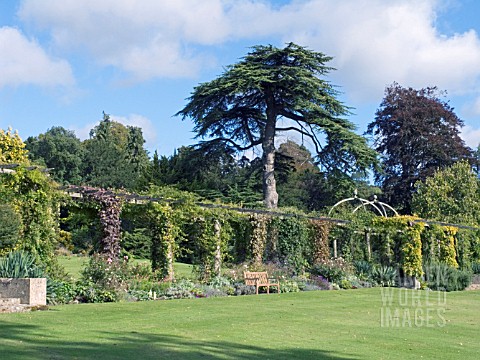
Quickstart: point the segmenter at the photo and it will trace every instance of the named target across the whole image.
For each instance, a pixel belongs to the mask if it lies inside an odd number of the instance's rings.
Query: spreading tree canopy
[[[28,150],[30,159],[35,162],[43,162],[48,168],[52,168],[51,175],[55,180],[61,183],[76,184],[80,184],[82,180],[82,165],[84,161],[84,149],[80,140],[75,135],[73,131],[64,129],[63,127],[53,127],[45,133],[34,137],[28,137],[25,143]]]
[[[189,117],[194,121],[197,138],[210,139],[203,143],[212,144],[220,143],[238,150],[244,150],[257,146],[262,146],[264,206],[271,208],[277,207],[278,198],[274,173],[275,151],[275,138],[280,132],[294,131],[309,139],[314,146],[321,165],[328,169],[339,169],[348,172],[369,167],[376,159],[374,151],[367,146],[365,139],[354,132],[355,126],[345,118],[349,113],[349,109],[337,99],[338,93],[334,86],[321,78],[334,69],[325,65],[333,58],[298,45],[291,43],[281,50],[271,45],[263,46],[256,46],[239,62],[226,68],[223,74],[214,80],[201,84],[194,88],[186,106],[176,114],[184,119]],[[282,118],[290,120],[284,125],[278,121]]]
[[[418,90],[411,88],[404,88],[396,83],[386,88],[384,99],[376,113],[375,120],[368,125],[367,133],[374,135],[376,149],[381,155],[383,170],[376,173],[376,181],[381,186],[387,201],[404,213],[410,213],[412,196],[414,192],[415,183],[433,174],[437,169],[446,167],[460,160],[471,157],[470,150],[459,136],[459,130],[463,123],[457,116],[447,102],[439,98],[443,94],[435,87]]]
[[[465,161],[460,161],[449,167],[439,170],[432,176],[427,177],[425,181],[416,183],[416,192],[413,197],[412,204],[413,210],[421,217],[435,220],[476,226],[480,225],[480,181],[472,170],[471,165]]]

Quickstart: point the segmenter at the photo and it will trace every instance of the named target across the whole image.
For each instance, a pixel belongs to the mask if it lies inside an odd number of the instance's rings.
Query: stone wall
[[[36,305],[46,305],[46,278],[0,278],[0,298],[19,298],[21,304]]]

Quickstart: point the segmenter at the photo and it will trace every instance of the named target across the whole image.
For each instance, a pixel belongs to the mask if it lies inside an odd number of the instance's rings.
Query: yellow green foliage
[[[444,226],[444,235],[442,239],[439,239],[440,249],[440,261],[448,265],[453,267],[458,268],[459,266],[456,260],[455,240],[455,236],[458,231],[458,227],[448,226]]]
[[[395,217],[387,218],[379,217],[374,219],[374,224],[376,231],[385,233],[387,237],[391,239],[392,243],[391,246],[400,248],[400,265],[407,276],[422,276],[423,272],[422,265],[422,246],[421,235],[425,227],[425,223],[415,221],[419,219],[412,216],[397,216]]]
[[[28,150],[25,149],[25,144],[20,137],[16,131],[14,132],[10,128],[6,131],[0,128],[0,163],[6,164],[17,163],[24,164],[28,163],[28,157],[27,159]]]

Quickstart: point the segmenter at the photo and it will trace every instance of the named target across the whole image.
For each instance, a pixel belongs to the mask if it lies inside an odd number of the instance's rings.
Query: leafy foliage
[[[21,233],[22,235],[16,248],[30,252],[47,264],[54,262],[53,253],[58,237],[59,224],[58,217],[58,209],[62,196],[56,188],[56,184],[43,173],[38,170],[29,170],[22,166],[18,166],[13,173],[4,174],[0,174],[0,197],[9,204],[20,214],[22,222]]]
[[[11,205],[5,204],[0,204],[0,254],[8,252],[12,250],[16,246],[20,239],[20,234],[22,226],[21,216],[15,211]]]
[[[120,254],[121,224],[120,215],[123,201],[112,192],[102,189],[90,188],[86,187],[82,189],[82,194],[99,208],[98,214],[102,229],[103,235],[100,241],[101,243],[101,253],[112,259],[117,259]]]
[[[474,226],[480,224],[480,181],[473,172],[471,167],[467,161],[460,161],[450,166],[435,172],[432,176],[428,177],[422,182],[416,183],[416,192],[413,197],[412,205],[412,209],[420,216],[427,219]]]
[[[463,124],[448,103],[440,99],[441,94],[435,87],[418,90],[410,88],[404,88],[395,83],[385,89],[385,96],[376,112],[374,121],[368,125],[367,133],[375,136],[375,148],[382,156],[382,171],[376,171],[375,178],[377,183],[381,185],[386,202],[407,214],[411,213],[411,204],[415,183],[420,180],[424,180],[439,168],[443,168],[470,156],[470,150],[459,136],[459,129]]]
[[[338,93],[330,83],[322,79],[332,68],[325,65],[332,58],[291,43],[282,49],[271,46],[256,46],[238,63],[228,67],[223,75],[212,81],[198,85],[194,90],[187,104],[178,114],[184,118],[189,117],[193,119],[198,138],[214,138],[208,144],[222,143],[239,150],[248,149],[258,145],[262,145],[263,179],[263,187],[265,206],[273,208],[277,207],[278,199],[274,174],[275,148],[274,140],[276,135],[283,131],[296,131],[307,137],[315,144],[320,161],[328,169],[340,168],[346,171],[370,166],[375,160],[375,154],[367,147],[365,139],[354,133],[354,125],[341,117],[348,115],[348,109],[337,99]],[[280,116],[291,120],[294,125],[283,128],[276,123]],[[320,134],[324,135],[325,143],[320,145]]]
[[[34,137],[27,138],[25,142],[26,147],[29,151],[29,157],[33,162],[37,162],[50,168],[52,168],[51,175],[54,179],[60,183],[67,184],[80,184],[83,177],[83,163],[85,159],[85,150],[81,142],[75,135],[73,131],[64,129],[63,127],[53,127],[45,133]]]
[[[425,224],[420,222],[416,222],[414,217],[402,216],[397,217],[387,218],[379,217],[375,218],[373,223],[375,227],[375,231],[382,235],[379,242],[387,244],[382,249],[384,253],[382,258],[387,260],[383,265],[398,266],[404,271],[405,275],[419,277],[423,274],[422,265],[422,247],[421,234],[425,228]]]
[[[16,131],[14,133],[11,128],[6,131],[0,128],[0,164],[18,164],[16,163],[24,164],[28,163],[28,158],[27,156],[28,152],[25,148],[25,144],[24,143]]]
[[[144,145],[144,141],[141,129],[135,127],[125,126],[110,119],[109,115],[104,113],[104,118],[98,125],[91,130],[89,139],[83,142],[87,152],[86,155],[85,180],[89,185],[107,188],[121,188],[132,189],[136,187],[138,179],[149,161]]]
[[[470,285],[471,281],[471,273],[464,271],[458,270],[445,264],[432,263],[426,265],[425,268],[426,279],[428,287],[433,290],[448,291],[452,291],[463,290]]]
[[[35,257],[25,252],[21,251],[15,251],[7,254],[6,258],[0,259],[0,278],[38,278],[43,277],[43,270],[36,265]]]

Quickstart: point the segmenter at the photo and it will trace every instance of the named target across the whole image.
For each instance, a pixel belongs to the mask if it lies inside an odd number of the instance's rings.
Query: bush
[[[480,274],[480,262],[474,262],[476,263],[472,263],[472,272],[475,274]]]
[[[353,270],[350,264],[349,264],[342,258],[335,259],[331,259],[315,265],[312,267],[311,272],[314,275],[319,275],[325,278],[330,282],[339,284],[341,280],[346,278],[348,275],[353,273]]]
[[[362,280],[367,280],[371,278],[373,267],[371,263],[363,260],[357,260],[359,261],[354,261],[354,266],[357,277]]]
[[[127,261],[123,260],[113,260],[99,255],[95,255],[90,258],[89,262],[81,274],[81,280],[78,284],[80,301],[85,302],[107,302],[116,301],[126,294],[127,285],[127,281],[130,277],[129,267]]]
[[[102,287],[113,289],[123,287],[130,275],[128,264],[125,260],[113,260],[109,258],[106,258],[100,255],[93,255],[90,259],[88,264],[81,273],[82,279],[92,282]]]
[[[234,285],[234,295],[238,296],[243,295],[251,295],[256,294],[256,286],[246,285],[242,283],[237,283],[235,284]]]
[[[0,255],[3,251],[7,251],[13,249],[18,242],[20,234],[22,223],[20,215],[14,211],[13,207],[7,204],[0,204]]]
[[[395,268],[388,266],[374,266],[372,270],[371,276],[373,281],[379,285],[384,286],[388,286],[390,287],[395,286],[396,282],[397,275],[397,271]]]
[[[300,291],[299,286],[297,282],[293,280],[284,280],[280,282],[280,289],[282,293],[297,292],[299,292]],[[276,291],[276,289],[276,287],[275,287],[271,289],[275,289],[274,291]]]
[[[147,230],[142,228],[134,229],[132,232],[126,231],[122,234],[122,246],[125,251],[137,258],[144,259],[149,258],[151,254],[151,238],[147,234]]]
[[[103,288],[96,284],[90,281],[84,282],[77,282],[76,287],[76,297],[79,302],[90,303],[115,302],[119,299],[119,294],[115,290],[111,290]]]
[[[469,272],[456,269],[445,264],[427,264],[424,269],[426,282],[428,287],[433,290],[446,291],[454,291],[463,290],[470,285],[472,278],[472,274]]]
[[[35,258],[31,254],[21,251],[15,251],[9,253],[6,257],[0,260],[0,277],[7,278],[38,278],[43,277],[43,270],[35,264]]]
[[[309,279],[307,284],[309,284],[321,290],[329,290],[331,289],[331,285],[328,280],[324,277],[320,275],[311,275]]]
[[[213,289],[218,290],[225,294],[224,296],[233,295],[234,295],[235,289],[229,278],[220,276],[219,276],[212,278],[208,284],[208,288],[209,287]],[[216,295],[219,296],[221,295]]]
[[[47,303],[51,305],[67,304],[72,302],[76,300],[77,294],[77,289],[75,285],[69,282],[65,281],[49,279],[47,281]]]

